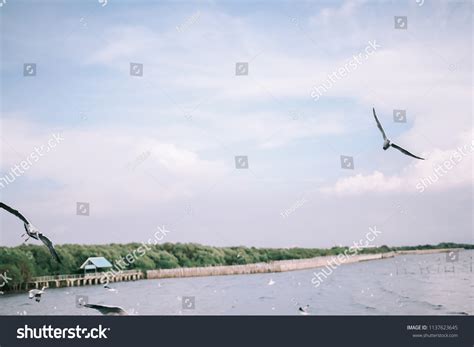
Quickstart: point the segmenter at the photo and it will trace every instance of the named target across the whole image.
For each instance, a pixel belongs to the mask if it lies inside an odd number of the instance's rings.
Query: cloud
[[[2,126],[9,129],[8,135],[4,136],[15,150],[6,150],[3,156],[1,170],[5,172],[46,141],[54,133],[60,133],[64,140],[50,152],[40,157],[25,174],[17,179],[33,187],[45,181],[55,183],[48,196],[62,209],[61,205],[66,201],[75,201],[82,196],[90,200],[103,201],[104,210],[110,210],[106,207],[110,201],[121,199],[125,196],[129,199],[144,204],[151,202],[162,202],[190,197],[199,191],[198,187],[208,185],[229,172],[228,165],[219,160],[206,160],[197,152],[170,142],[162,141],[146,135],[142,129],[122,128],[118,127],[69,129],[56,131],[36,123],[5,119]],[[7,186],[5,190],[14,188]]]
[[[119,62],[128,62],[132,61],[140,56],[143,56],[149,46],[156,42],[157,42],[156,37],[150,29],[142,26],[117,26],[108,30],[105,35],[106,37],[107,43],[92,53],[85,63],[88,64],[102,64],[109,65],[113,63],[117,64]]]
[[[448,150],[435,149],[430,154],[426,161],[414,161],[407,167],[403,169],[401,174],[388,175],[376,170],[372,173],[368,174],[358,174],[354,176],[339,179],[335,184],[321,188],[321,192],[327,194],[354,195],[372,193],[408,193],[416,191],[422,192],[430,190],[439,191],[444,191],[464,186],[470,186],[474,185],[474,178],[472,174],[472,157],[474,149],[474,141],[472,138],[473,131],[466,131],[459,139],[460,141],[455,148]]]
[[[336,182],[334,186],[330,187],[324,187],[321,191],[325,193],[348,194],[365,194],[371,192],[390,192],[397,191],[401,188],[403,180],[398,176],[386,177],[383,173],[376,171],[371,174],[367,175],[358,174],[350,177],[341,179]]]

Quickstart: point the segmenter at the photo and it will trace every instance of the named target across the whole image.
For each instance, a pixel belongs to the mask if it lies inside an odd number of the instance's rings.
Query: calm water
[[[318,269],[281,273],[229,276],[150,280],[110,284],[118,291],[110,292],[100,286],[91,286],[55,289],[47,289],[40,303],[29,300],[27,294],[0,295],[0,315],[16,315],[20,314],[37,315],[82,315],[99,314],[94,310],[75,307],[75,295],[87,295],[90,303],[96,303],[121,306],[131,314],[150,315],[210,314],[215,315],[288,315],[298,314],[297,307],[310,304],[309,313],[317,315],[351,315],[355,314],[372,315],[417,315],[474,314],[474,286],[472,268],[473,251],[461,251],[457,263],[446,263],[445,254],[399,256],[395,258],[345,265],[338,268],[316,289],[311,283],[312,273]],[[183,309],[182,297],[195,297],[195,309]]]

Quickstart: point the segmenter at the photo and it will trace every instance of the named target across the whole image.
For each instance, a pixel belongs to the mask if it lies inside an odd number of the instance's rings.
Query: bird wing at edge
[[[1,202],[0,203],[0,207],[4,209],[12,214],[16,216],[24,222],[24,223],[29,224],[30,224],[28,220],[18,211],[5,204]]]
[[[391,143],[391,146],[397,149],[403,153],[409,156],[416,158],[417,159],[424,160],[426,159],[417,156],[413,154],[399,146],[393,143]]]
[[[112,313],[127,314],[127,312],[123,309],[120,307],[107,306],[95,304],[84,304],[84,307],[95,309],[99,311],[101,313],[105,315],[105,314]]]

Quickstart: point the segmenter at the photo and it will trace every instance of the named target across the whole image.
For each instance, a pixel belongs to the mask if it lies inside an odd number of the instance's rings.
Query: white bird
[[[307,305],[303,307],[299,307],[299,309],[298,310],[301,315],[309,315],[309,305]]]
[[[95,309],[97,310],[104,315],[113,316],[121,316],[128,315],[128,314],[123,308],[116,306],[111,306],[95,304],[83,304],[84,307],[89,308]]]
[[[276,282],[272,279],[270,279],[268,283],[269,286],[271,286],[275,284]]]
[[[383,149],[386,150],[390,147],[392,147],[409,156],[416,158],[417,159],[424,160],[426,159],[417,156],[413,154],[401,147],[391,142],[387,137],[383,129],[381,124],[378,119],[375,112],[375,110],[373,107],[373,114],[377,124],[378,129],[379,129],[382,134],[384,141],[383,145]]]
[[[35,298],[36,303],[37,302],[40,302],[42,294],[44,294],[46,287],[42,287],[42,289],[41,290],[37,289],[33,289],[29,291],[29,299],[31,299]]]
[[[23,221],[26,233],[21,235],[21,237],[27,235],[27,236],[24,242],[28,241],[30,237],[43,242],[48,248],[52,256],[61,264],[61,261],[51,241],[28,221],[20,212],[1,202],[0,203],[0,207],[4,209],[17,217]]]

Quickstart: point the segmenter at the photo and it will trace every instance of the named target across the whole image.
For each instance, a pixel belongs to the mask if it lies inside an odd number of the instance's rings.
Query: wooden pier
[[[92,285],[104,284],[103,278],[107,278],[106,273],[100,272],[95,273],[48,276],[33,277],[32,280],[26,283],[26,290],[34,288],[43,288],[41,287],[55,288],[79,286]],[[108,277],[109,282],[134,281],[135,280],[143,279],[145,275],[141,270],[125,270]]]

